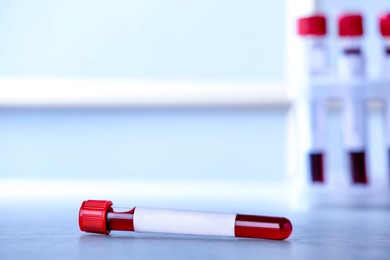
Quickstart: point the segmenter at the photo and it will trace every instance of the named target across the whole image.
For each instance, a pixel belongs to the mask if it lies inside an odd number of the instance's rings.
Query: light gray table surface
[[[77,199],[29,198],[2,198],[0,204],[0,259],[157,259],[355,259],[390,259],[390,205],[389,192],[371,197],[364,194],[354,195],[350,198],[339,199],[335,198],[322,198],[321,202],[311,206],[304,211],[269,207],[263,212],[266,214],[282,215],[291,219],[294,229],[292,236],[284,241],[278,241],[178,235],[172,235],[123,232],[113,232],[108,236],[83,233],[78,229],[77,216],[81,201]],[[186,207],[202,208],[202,204],[208,209],[217,205],[216,210],[221,211],[236,208],[249,212],[261,213],[254,202],[240,207],[236,201],[207,201],[194,198]],[[175,205],[174,201],[168,205]],[[381,198],[379,204],[377,198]]]

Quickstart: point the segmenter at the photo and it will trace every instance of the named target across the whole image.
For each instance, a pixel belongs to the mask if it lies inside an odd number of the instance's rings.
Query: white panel
[[[345,80],[346,96],[344,100],[344,132],[345,144],[347,148],[352,151],[358,151],[364,149],[365,145],[365,123],[366,125],[364,99],[362,99],[361,94],[354,84],[354,82],[359,81],[365,77],[365,61],[363,55],[354,54],[352,55],[342,54],[339,58],[339,75],[341,80]]]
[[[325,147],[326,140],[327,114],[327,105],[325,99],[321,99],[317,98],[310,101],[309,111],[310,121],[309,119],[310,124],[310,128],[311,142],[309,145],[309,149],[314,152],[324,151]]]
[[[386,55],[384,58],[383,63],[383,78],[389,80],[390,80],[390,55]]]
[[[339,59],[339,75],[341,79],[346,80],[353,80],[356,78],[360,78],[365,76],[365,61],[363,56],[361,55],[341,55]]]
[[[175,107],[190,106],[269,106],[284,107],[290,105],[284,82],[245,82],[239,81],[235,82],[219,81],[174,81],[130,80],[59,79],[24,79],[0,78],[0,106],[7,106],[18,107],[22,106],[77,107],[100,106],[109,107],[132,106],[150,107],[161,106]]]
[[[178,210],[143,208],[136,207],[134,215],[134,228],[136,232],[149,232],[160,233],[183,234],[201,235],[222,236],[234,236],[234,227],[236,214],[229,214],[205,212],[201,212]]]
[[[345,112],[344,119],[345,127],[344,131],[345,144],[348,150],[354,151],[358,151],[364,149],[365,145],[365,122],[366,124],[365,115],[365,109],[364,102],[360,99],[359,99],[349,97],[345,99],[344,108],[344,114]]]

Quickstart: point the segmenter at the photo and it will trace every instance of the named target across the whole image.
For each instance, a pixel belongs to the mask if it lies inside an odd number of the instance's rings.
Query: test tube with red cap
[[[104,234],[109,234],[111,230],[155,233],[215,236],[219,236],[283,240],[289,237],[292,232],[292,224],[288,219],[281,217],[276,217],[236,214],[230,213],[219,213],[195,211],[134,207],[127,210],[119,210],[113,206],[112,202],[108,200],[87,200],[82,203],[79,213],[79,226],[81,231]]]
[[[365,61],[362,48],[363,24],[363,16],[358,13],[347,13],[340,16],[338,22],[338,32],[341,44],[341,52],[339,56],[339,74],[341,81],[344,85],[346,94],[344,100],[344,134],[345,144],[348,154],[350,165],[350,170],[352,177],[353,183],[358,184],[367,184],[368,182],[366,167],[366,156],[365,151],[366,147],[365,140],[365,104],[364,97],[361,96],[361,91],[355,86],[361,86],[365,76]]]
[[[298,19],[298,34],[305,40],[307,55],[307,75],[309,84],[325,78],[329,76],[329,61],[327,44],[325,40],[327,32],[326,17],[321,14],[315,14],[315,15],[304,17]],[[325,133],[327,116],[326,109],[326,100],[318,96],[311,95],[308,102],[309,122],[310,126],[309,133],[310,135],[309,140],[308,154],[309,170],[312,181],[321,183],[324,182],[324,161],[325,151],[326,131]],[[316,90],[311,88],[310,92],[314,92]]]
[[[379,30],[381,35],[383,39],[383,65],[382,76],[383,80],[390,82],[390,12],[380,15],[379,20]],[[385,114],[385,123],[386,127],[385,136],[387,147],[388,166],[389,172],[390,177],[390,89],[388,89],[386,97]]]

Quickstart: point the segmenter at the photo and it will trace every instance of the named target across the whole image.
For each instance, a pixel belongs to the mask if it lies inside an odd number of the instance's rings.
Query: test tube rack
[[[340,104],[342,109],[344,100],[351,97],[355,98],[364,105],[372,103],[379,103],[384,107],[390,106],[390,80],[385,80],[363,79],[353,82],[336,79],[325,79],[320,80],[312,80],[305,82],[296,83],[295,90],[300,89],[292,95],[293,104],[290,123],[294,129],[292,132],[293,136],[289,136],[290,141],[289,158],[290,165],[301,174],[300,179],[292,172],[289,174],[299,183],[310,183],[309,178],[310,174],[308,173],[309,169],[307,163],[307,149],[306,142],[309,130],[308,125],[307,104],[312,99],[324,101],[324,104],[328,106],[335,103]],[[383,143],[383,151],[386,151],[387,167],[386,173],[379,173],[368,170],[369,186],[375,185],[379,182],[387,185],[390,181],[390,152],[387,147],[390,143]],[[348,181],[350,177],[347,169],[341,169],[340,172],[344,175],[340,179]],[[385,129],[384,134],[389,134],[390,126],[389,122],[384,122]],[[325,166],[325,178],[330,175],[335,175],[329,172]],[[326,151],[327,155],[333,151]],[[326,180],[325,185],[329,184]],[[334,182],[329,185],[335,185]],[[336,180],[337,185],[340,183]],[[343,113],[343,108],[340,112]]]

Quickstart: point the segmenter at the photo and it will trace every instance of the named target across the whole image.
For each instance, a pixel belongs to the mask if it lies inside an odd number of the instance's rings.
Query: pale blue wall
[[[0,76],[33,77],[80,77],[169,79],[278,80],[283,79],[284,41],[284,0],[271,1],[263,0],[136,0],[85,0],[81,1],[67,0],[2,0],[0,4]],[[285,111],[276,110],[266,111],[253,110],[237,111],[194,111],[74,110],[6,110],[0,110],[0,177],[38,178],[92,178],[211,179],[277,180],[284,176],[286,161],[285,145],[286,141]]]
[[[38,76],[155,78],[256,79],[277,80],[283,77],[284,31],[284,0],[163,0],[55,0],[1,0],[0,5],[0,76]]]
[[[174,78],[199,79],[279,80],[283,78],[284,40],[284,1],[249,0],[239,1],[207,0],[189,1],[167,0],[126,1],[122,0],[96,1],[2,0],[0,4],[0,76],[40,76],[176,79]],[[55,110],[1,110],[0,112],[0,177],[43,178],[52,177],[71,178],[75,177],[177,179],[209,178],[214,179],[279,180],[286,174],[286,110],[206,111],[153,111],[113,110],[109,111]],[[363,6],[368,18],[368,36],[365,41],[366,50],[370,52],[370,73],[374,74],[380,57],[376,52],[380,42],[375,31],[373,15],[390,1],[340,0],[328,0],[322,2],[325,11],[335,18],[336,13],[348,6]],[[381,136],[376,133],[381,124],[377,112],[371,121],[370,139],[376,145],[370,145],[370,165],[376,171],[384,172],[386,168]],[[333,170],[343,168],[343,159],[338,120],[333,120],[329,145],[335,152],[329,155]],[[337,55],[336,40],[332,35],[333,56]]]
[[[127,110],[32,110],[0,110],[0,177],[41,178],[122,178],[182,180],[193,179],[266,181],[273,181],[283,179],[285,173],[286,157],[285,149],[286,137],[286,123],[284,117],[285,111],[275,110],[207,111],[185,111]]]

